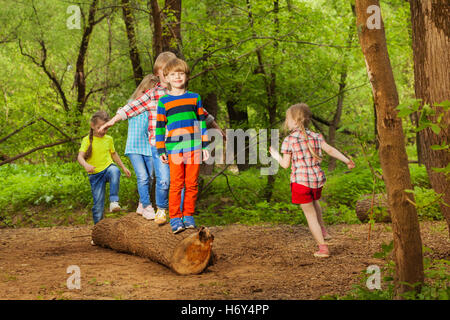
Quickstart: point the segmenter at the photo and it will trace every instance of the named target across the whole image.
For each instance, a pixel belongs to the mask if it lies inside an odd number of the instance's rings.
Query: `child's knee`
[[[137,182],[140,184],[148,184],[151,179],[148,174],[137,174]]]
[[[168,179],[159,179],[161,180],[157,180],[157,186],[162,190],[168,190],[170,186],[170,180]],[[177,186],[176,182],[173,186],[175,189]],[[182,188],[182,185],[179,187]]]
[[[121,174],[121,172],[119,168],[117,166],[113,165],[109,167],[108,170],[112,179],[117,178],[119,178]]]

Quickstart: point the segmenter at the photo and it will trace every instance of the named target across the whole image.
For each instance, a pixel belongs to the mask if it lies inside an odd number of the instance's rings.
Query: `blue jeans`
[[[168,209],[169,206],[168,197],[170,182],[170,172],[169,165],[161,162],[157,150],[156,146],[151,146],[152,156],[152,160],[155,171],[156,181],[156,195],[155,195],[157,207],[163,209]],[[181,211],[183,211],[184,189],[183,189],[181,197],[182,197],[181,206],[180,204]]]
[[[151,204],[150,193],[149,191],[152,185],[153,173],[153,161],[151,156],[145,156],[140,154],[136,154],[127,154],[133,166],[137,179],[137,187],[140,199],[143,206],[145,208]]]
[[[108,168],[98,173],[89,175],[89,181],[91,185],[91,189],[93,197],[93,203],[92,212],[93,216],[94,224],[98,223],[103,217],[104,206],[105,198],[105,193],[106,183],[109,182],[110,186],[110,202],[115,202],[119,201],[119,187],[120,177],[121,173],[119,169],[115,164],[111,164]]]

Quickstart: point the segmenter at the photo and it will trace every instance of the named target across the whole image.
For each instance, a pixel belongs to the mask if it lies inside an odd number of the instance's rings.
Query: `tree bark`
[[[171,16],[170,18],[166,16],[164,20],[164,31],[162,35],[162,51],[172,51],[178,56],[182,58],[183,57],[181,49],[182,45],[181,30],[181,18],[182,0],[165,0],[165,8]]]
[[[159,5],[157,0],[148,0],[148,6],[151,12],[150,18],[151,18],[150,24],[152,25],[153,33],[153,49],[154,61],[158,55],[163,51],[163,45],[162,38],[163,30],[160,10]]]
[[[132,14],[129,0],[122,0],[122,5],[123,19],[125,24],[128,41],[130,58],[132,65],[133,69],[133,73],[136,85],[137,87],[143,79],[143,71],[141,65],[140,58],[138,50],[135,29],[135,20]]]
[[[168,223],[163,226],[159,226],[153,221],[146,220],[141,216],[136,213],[131,213],[119,219],[107,218],[102,220],[94,226],[92,234],[92,239],[96,245],[112,249],[116,251],[128,253],[147,258],[153,261],[161,264],[169,268],[180,275],[199,274],[211,263],[214,256],[212,252],[212,245],[214,237],[207,228],[203,227],[196,229],[189,229],[177,234],[173,234]]]
[[[347,71],[347,67],[344,61],[344,65],[340,75],[339,92],[340,93],[338,97],[337,105],[335,113],[333,119],[330,124],[329,129],[328,139],[331,146],[335,146],[336,131],[340,122],[341,117],[343,108],[343,104],[344,96],[343,91],[346,85]],[[336,167],[336,160],[334,157],[330,157],[329,162],[328,168],[331,173]]]
[[[391,222],[391,219],[389,209],[387,203],[386,195],[382,194],[376,194],[373,200],[372,198],[372,194],[367,194],[362,199],[358,200],[355,206],[355,211],[358,218],[363,223],[368,221],[370,217],[371,213],[372,205],[374,210],[373,218],[375,222]]]
[[[412,27],[412,41],[414,60],[415,93],[417,98],[422,100],[423,104],[428,104],[436,111],[436,115],[428,117],[431,121],[435,122],[439,114],[444,112],[441,107],[437,107],[436,104],[450,99],[450,43],[449,39],[450,25],[449,15],[450,11],[450,2],[440,0],[410,0],[410,4]],[[444,168],[450,161],[450,153],[446,150],[432,150],[431,146],[449,142],[450,130],[450,114],[448,110],[441,121],[448,126],[437,135],[429,128],[418,132],[418,151],[419,159],[426,167],[432,188],[438,193],[444,193],[443,200],[447,205],[441,203],[440,207],[447,222],[450,237],[450,193],[449,182],[444,173],[437,173],[431,168]]]
[[[416,208],[408,201],[413,201],[413,196],[405,193],[405,189],[412,189],[411,184],[401,119],[397,117],[398,95],[388,54],[384,26],[381,16],[379,16],[380,28],[370,29],[366,26],[370,16],[367,12],[368,6],[376,6],[380,8],[379,0],[356,0],[356,6],[358,35],[365,60],[369,79],[371,83],[377,115],[377,125],[380,141],[379,153],[383,176],[386,186],[389,209],[391,213],[393,233],[395,261],[396,265],[395,284],[395,291],[398,298],[402,293],[413,290],[411,285],[424,282],[424,276],[422,254],[422,245]],[[420,290],[420,285],[415,288]]]
[[[219,108],[218,103],[218,98],[216,93],[212,92],[211,92],[206,95],[206,96],[203,102],[203,106],[208,112],[210,114],[215,118],[217,117],[218,109]],[[215,163],[211,164],[202,163],[200,169],[200,174],[209,175],[213,173],[214,168],[214,164]],[[215,155],[215,150],[211,150],[211,156],[214,157]],[[208,129],[210,128],[208,125]]]

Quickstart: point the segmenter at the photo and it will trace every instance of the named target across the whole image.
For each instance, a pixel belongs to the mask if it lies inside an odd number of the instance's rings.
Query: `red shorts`
[[[304,204],[312,202],[314,200],[319,200],[321,196],[322,188],[322,187],[313,189],[297,183],[291,183],[292,203],[297,204]]]

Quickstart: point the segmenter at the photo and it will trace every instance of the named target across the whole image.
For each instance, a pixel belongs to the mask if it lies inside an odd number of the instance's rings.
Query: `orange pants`
[[[170,179],[169,202],[169,215],[171,219],[176,218],[180,218],[184,215],[187,216],[191,216],[194,214],[198,191],[198,178],[200,169],[201,157],[201,150],[197,150],[189,152],[174,154],[169,154]],[[183,214],[180,209],[181,199],[181,192],[185,186],[185,192],[183,208]]]

